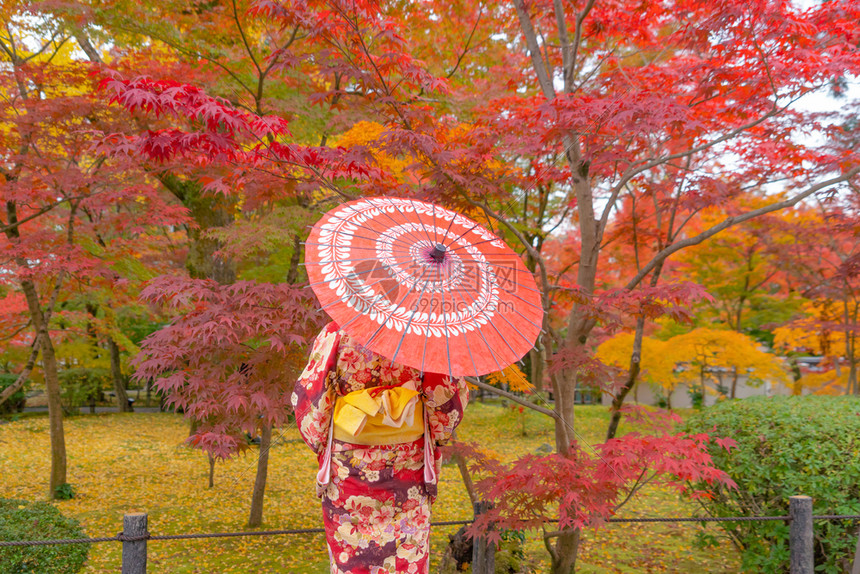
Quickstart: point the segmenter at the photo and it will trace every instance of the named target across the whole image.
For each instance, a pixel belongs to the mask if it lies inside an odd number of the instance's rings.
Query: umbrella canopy
[[[532,348],[543,323],[543,311],[540,293],[533,278],[516,253],[481,225],[441,206],[407,198],[379,197],[354,200],[329,211],[314,226],[306,244],[306,265],[312,287],[325,310],[341,328],[367,348],[402,364],[428,372],[446,373],[454,376],[477,375],[500,370],[517,361]]]

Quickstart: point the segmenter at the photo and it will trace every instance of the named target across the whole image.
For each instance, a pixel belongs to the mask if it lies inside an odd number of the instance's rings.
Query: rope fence
[[[257,536],[291,535],[302,534],[317,534],[325,532],[324,528],[302,528],[296,529],[257,531],[249,531],[210,533],[192,533],[172,535],[153,535],[149,534],[133,536],[126,536],[122,533],[109,537],[20,541],[0,541],[0,547],[13,547],[95,543],[110,542],[137,542],[143,540],[173,540]],[[431,526],[440,526],[463,525],[471,524],[475,520],[458,520],[450,521],[431,522]]]
[[[0,541],[0,547],[18,547],[115,542],[123,543],[122,574],[146,574],[146,545],[148,541],[157,541],[262,536],[313,534],[325,533],[324,528],[304,528],[279,530],[208,533],[191,533],[171,535],[153,535],[148,532],[146,513],[124,515],[124,531],[114,536],[72,539]],[[812,498],[804,496],[790,497],[790,514],[785,516],[697,517],[669,517],[607,518],[606,523],[681,523],[782,521],[790,524],[791,574],[814,574],[813,520],[845,520],[860,521],[860,515],[812,515]],[[484,537],[476,537],[474,547],[473,572],[492,572],[494,561],[494,548]],[[433,521],[430,526],[447,526],[472,524],[474,520]],[[860,574],[860,542],[859,538],[852,574]],[[477,502],[474,509],[476,516],[491,508],[487,503]]]
[[[782,521],[789,522],[792,520],[791,516],[753,516],[751,517],[689,517],[667,518],[612,518],[606,519],[606,522],[615,523],[624,523],[643,522],[647,523],[680,522],[739,522],[762,521]],[[860,520],[860,515],[813,515],[812,520]]]

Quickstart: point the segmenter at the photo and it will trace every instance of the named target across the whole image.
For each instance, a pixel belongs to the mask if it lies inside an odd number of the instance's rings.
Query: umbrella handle
[[[435,469],[434,442],[431,437],[429,427],[429,417],[426,402],[422,400],[424,412],[424,481],[426,486],[428,484],[437,485],[437,479]]]

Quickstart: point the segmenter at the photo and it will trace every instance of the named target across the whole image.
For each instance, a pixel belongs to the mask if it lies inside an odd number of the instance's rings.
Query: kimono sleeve
[[[423,380],[423,391],[425,403],[427,409],[428,427],[431,437],[436,445],[444,445],[449,441],[454,431],[461,421],[469,399],[469,393],[465,379],[458,377],[452,377],[436,373],[425,373]]]
[[[334,401],[334,390],[327,377],[335,362],[339,337],[336,324],[330,322],[316,338],[313,344],[308,364],[296,382],[291,399],[300,433],[303,439],[315,453],[319,453],[324,449],[327,442]]]

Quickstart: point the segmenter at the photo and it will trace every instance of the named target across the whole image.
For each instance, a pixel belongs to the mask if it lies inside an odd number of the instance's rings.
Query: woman
[[[393,362],[361,346],[332,322],[316,337],[307,367],[297,382],[292,399],[300,432],[305,441],[318,456],[320,471],[317,477],[317,494],[321,497],[332,574],[428,573],[429,564],[430,506],[436,496],[437,477],[440,469],[438,446],[450,439],[469,399],[464,379],[419,371]]]

